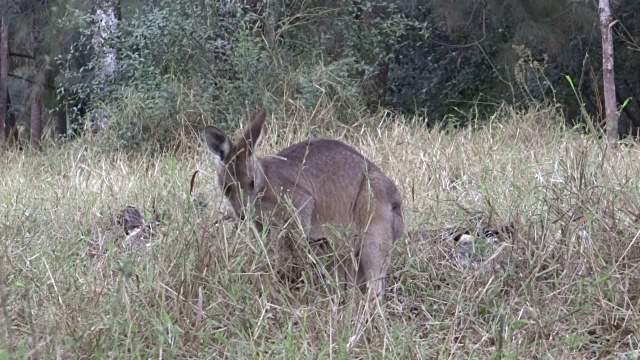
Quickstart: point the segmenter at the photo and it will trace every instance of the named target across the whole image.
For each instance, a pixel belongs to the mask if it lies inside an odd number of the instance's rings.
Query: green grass
[[[2,306],[0,320],[0,356],[82,358],[320,358],[583,359],[598,358],[637,359],[639,354],[640,234],[640,150],[632,144],[603,158],[601,142],[555,125],[563,122],[551,108],[521,114],[504,108],[486,127],[461,130],[431,130],[386,122],[382,128],[342,127],[313,132],[341,139],[357,147],[396,181],[403,195],[407,233],[398,243],[384,313],[349,301],[346,311],[338,308],[335,299],[309,288],[292,289],[279,281],[270,244],[247,223],[217,222],[223,213],[214,184],[213,164],[201,143],[174,155],[108,153],[94,150],[89,142],[78,142],[40,154],[4,152],[0,161],[0,283]],[[459,242],[437,235],[439,229],[454,225],[468,225],[481,216],[494,225],[512,221],[515,231],[494,243],[481,241]],[[127,204],[142,209],[148,221],[155,216],[160,222],[142,238],[128,237],[113,219]],[[261,155],[302,139],[308,128],[283,125],[272,118]],[[189,193],[190,176],[197,168],[209,172],[196,178],[196,191],[206,193],[210,205],[202,212],[193,207]],[[290,123],[329,123],[334,120],[312,118],[332,115],[290,114]],[[359,341],[349,347],[349,340],[357,331],[354,313],[369,320]],[[478,255],[461,261],[468,252]],[[380,117],[367,122],[379,125]]]

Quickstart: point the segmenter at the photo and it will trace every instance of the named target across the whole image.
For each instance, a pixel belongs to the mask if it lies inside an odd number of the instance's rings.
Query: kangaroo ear
[[[207,146],[209,150],[214,156],[219,164],[223,164],[229,160],[232,150],[232,146],[231,142],[225,133],[218,129],[211,126],[209,126],[204,129],[204,135]]]
[[[252,120],[242,136],[239,139],[236,144],[237,149],[239,154],[244,153],[244,156],[251,156],[256,148],[260,146],[262,142],[262,132],[264,125],[266,121],[266,112],[264,109],[260,109],[253,115]],[[239,150],[245,150],[241,153]]]

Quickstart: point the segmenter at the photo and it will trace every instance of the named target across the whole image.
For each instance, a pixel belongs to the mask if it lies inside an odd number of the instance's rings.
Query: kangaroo
[[[245,132],[233,143],[225,133],[214,127],[205,128],[204,133],[207,146],[216,161],[218,182],[238,218],[244,220],[248,215],[248,207],[251,203],[257,214],[268,214],[283,215],[283,205],[292,205],[308,241],[312,242],[326,239],[334,228],[347,229],[349,236],[349,245],[358,264],[342,269],[341,275],[349,278],[364,294],[369,288],[379,300],[383,301],[386,284],[386,278],[394,242],[402,236],[404,229],[401,197],[393,181],[363,155],[350,146],[339,141],[327,139],[310,139],[293,145],[281,151],[277,155],[257,158],[254,152],[261,142],[267,113],[262,109],[255,113]],[[258,217],[254,217],[255,224],[261,230],[263,225]]]

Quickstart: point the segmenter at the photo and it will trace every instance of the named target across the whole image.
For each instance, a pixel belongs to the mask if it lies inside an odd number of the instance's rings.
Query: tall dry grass
[[[534,358],[575,359],[605,358],[634,359],[640,355],[638,304],[640,292],[639,195],[640,161],[638,148],[632,144],[605,156],[597,139],[562,128],[560,116],[549,107],[522,113],[505,108],[484,125],[461,130],[420,128],[409,119],[396,121],[385,113],[350,127],[314,125],[335,123],[330,112],[296,112],[272,118],[261,154],[269,154],[310,134],[338,138],[354,145],[397,181],[403,195],[407,234],[397,245],[384,311],[360,307],[355,301],[345,312],[337,310],[336,298],[321,296],[310,287],[291,288],[280,280],[273,265],[271,244],[249,224],[220,221],[223,213],[213,179],[212,164],[202,144],[183,148],[179,155],[94,152],[88,143],[78,142],[40,154],[4,153],[1,161],[0,244],[0,356],[58,358],[254,358]],[[126,234],[116,220],[118,212],[129,204],[142,210],[151,229]],[[209,205],[204,209],[194,206],[189,191],[192,172],[201,169],[195,185]],[[498,228],[508,222],[511,231],[491,234],[472,229]],[[465,236],[450,235],[454,226],[472,230]],[[359,328],[353,317],[364,318],[365,328]],[[355,345],[348,342],[360,333]]]

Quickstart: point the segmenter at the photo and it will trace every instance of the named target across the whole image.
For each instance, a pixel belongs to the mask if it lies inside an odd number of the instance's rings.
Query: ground
[[[214,183],[213,163],[201,142],[177,154],[128,154],[96,150],[84,139],[37,154],[9,150],[0,159],[0,301],[0,357],[87,358],[186,358],[335,358],[574,359],[637,359],[640,354],[640,323],[638,312],[640,289],[640,196],[637,180],[640,176],[639,148],[631,142],[612,152],[596,137],[561,127],[562,120],[552,108],[521,113],[505,109],[484,125],[460,130],[426,129],[413,122],[367,121],[380,127],[337,127],[322,134],[353,144],[396,181],[404,199],[406,234],[397,244],[384,309],[364,307],[354,299],[341,308],[338,300],[307,286],[291,287],[279,277],[273,261],[271,244],[249,224],[223,220],[224,210]],[[273,118],[260,156],[304,138],[305,132],[283,126]],[[122,210],[131,205],[140,211],[145,227],[125,226]],[[199,171],[190,192],[192,174]]]

